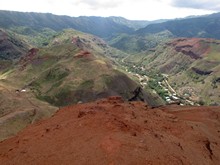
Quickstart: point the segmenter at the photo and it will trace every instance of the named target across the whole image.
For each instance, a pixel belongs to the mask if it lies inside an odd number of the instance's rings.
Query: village
[[[142,88],[147,88],[150,86],[154,93],[157,93],[162,99],[166,101],[167,104],[177,104],[182,106],[187,105],[195,106],[199,106],[199,104],[194,102],[191,100],[190,100],[176,92],[176,90],[172,88],[172,87],[169,83],[168,78],[169,80],[169,75],[164,74],[152,75],[147,75],[147,73],[146,69],[142,66],[133,65],[125,63],[124,59],[122,62],[125,70],[127,72],[132,76],[136,78],[139,82]],[[161,78],[157,78],[157,76],[159,77]]]

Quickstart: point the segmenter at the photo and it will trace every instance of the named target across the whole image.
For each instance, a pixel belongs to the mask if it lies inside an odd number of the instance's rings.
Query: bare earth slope
[[[29,126],[16,136],[0,143],[0,164],[14,164],[18,165],[33,164],[92,164],[105,164],[109,165],[118,164],[175,164],[217,164],[220,160],[220,107],[187,107],[171,106],[152,109],[142,102],[124,102],[118,97],[109,97],[111,98],[100,100],[95,102],[67,107],[59,111],[51,118]]]

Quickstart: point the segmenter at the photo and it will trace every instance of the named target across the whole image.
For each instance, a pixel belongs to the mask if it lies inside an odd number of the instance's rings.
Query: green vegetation
[[[16,69],[11,73],[7,81],[14,82],[14,86],[19,85],[19,88],[26,88],[31,90],[39,100],[45,101],[56,106],[65,106],[70,104],[74,104],[80,101],[85,102],[96,100],[97,98],[106,97],[110,95],[119,95],[126,99],[132,98],[132,91],[139,85],[125,75],[114,68],[113,62],[105,57],[107,56],[124,58],[127,54],[106,45],[104,41],[94,36],[82,33],[75,30],[67,29],[61,32],[60,32],[48,39],[48,45],[37,49],[34,53],[30,53],[23,57]],[[22,35],[31,33],[35,33],[32,35],[37,35],[38,32],[29,31],[25,28],[20,31],[26,29],[28,33],[19,34]],[[151,97],[150,93],[145,95]],[[159,103],[155,100],[155,104]]]
[[[83,82],[79,85],[78,89],[83,89],[81,90],[86,89],[92,89],[94,86],[94,80],[87,80]]]
[[[163,98],[167,97],[167,92],[162,89],[158,84],[158,82],[162,82],[163,76],[157,73],[163,73],[168,75],[169,81],[171,85],[177,92],[181,91],[185,88],[189,89],[190,99],[194,99],[194,102],[200,104],[198,97],[200,97],[200,100],[204,101],[203,105],[219,105],[219,95],[216,89],[219,88],[219,84],[217,81],[220,74],[219,69],[220,60],[217,57],[216,51],[219,47],[219,40],[207,40],[205,39],[200,41],[200,47],[191,47],[192,51],[197,52],[205,52],[201,59],[194,60],[185,54],[176,51],[175,46],[169,45],[172,41],[168,42],[167,44],[161,45],[152,50],[147,51],[130,56],[124,59],[124,63],[127,70],[140,75],[147,75],[150,80],[147,84],[154,90]],[[213,78],[214,75],[217,78]]]
[[[217,83],[219,83],[220,82],[220,78],[215,76],[214,76],[212,80],[212,85],[213,89],[214,89],[218,88]]]
[[[108,85],[109,84],[111,84],[112,80],[112,76],[106,74],[102,74],[104,75],[101,75],[101,79],[104,80],[102,81]]]
[[[186,72],[187,76],[191,78],[195,83],[204,82],[204,80],[206,77],[207,76],[203,76],[199,74],[198,74],[192,70],[190,68],[190,70]]]
[[[51,68],[47,74],[44,79],[44,81],[54,81],[61,80],[70,74],[69,73],[67,70],[60,67],[54,67],[56,68]]]
[[[212,51],[209,53],[208,60],[216,61],[220,61],[220,52],[219,54],[220,50],[220,45],[219,47],[220,41],[219,44],[212,44],[211,49]]]
[[[0,48],[0,60],[6,60],[11,61],[19,58],[26,53],[29,47],[29,46],[18,34],[12,33],[12,32],[0,29],[0,43],[1,41]]]
[[[219,72],[219,41],[211,40],[202,40],[195,48],[187,40],[175,48],[175,44],[170,41],[173,37],[180,36],[192,37],[199,36],[213,36],[219,29],[214,27],[219,21],[219,15],[206,16],[199,18],[176,20],[159,24],[149,25],[145,28],[135,32],[133,31],[147,22],[134,22],[115,17],[108,18],[94,17],[81,17],[77,18],[61,16],[57,16],[50,14],[24,13],[0,11],[0,27],[8,30],[1,30],[0,36],[3,41],[0,47],[1,52],[0,67],[1,70],[8,70],[8,66],[16,63],[12,73],[9,74],[7,81],[11,81],[14,86],[31,88],[38,97],[53,104],[59,105],[66,105],[69,103],[76,103],[83,98],[87,101],[92,100],[100,95],[106,96],[113,93],[121,95],[125,98],[129,98],[129,94],[138,84],[130,80],[125,74],[115,71],[116,68],[121,68],[133,73],[137,73],[136,78],[139,82],[139,76],[147,76],[150,80],[148,85],[164,98],[167,94],[158,83],[163,81],[162,73],[169,75],[170,83],[175,85],[176,90],[186,85],[201,88],[206,87],[201,95],[206,95],[209,88],[218,88],[219,84],[217,79]],[[117,49],[110,47],[102,39],[82,32],[86,32],[100,36]],[[201,55],[201,59],[191,59],[190,52],[197,54]],[[33,53],[27,51],[34,46],[40,49]],[[203,58],[202,52],[208,53]],[[81,32],[70,28],[80,29]],[[212,22],[214,17],[216,22]],[[123,67],[118,67],[118,65],[123,65]],[[217,98],[212,98],[210,100],[214,100]],[[217,94],[214,92],[213,97]],[[179,48],[183,45],[183,49]],[[22,60],[18,60],[21,56]]]
[[[220,19],[220,14],[216,13],[208,16],[203,16],[195,18],[182,19],[178,20],[173,20],[162,23],[149,25],[146,27],[137,31],[137,34],[142,35],[151,34],[155,34],[161,32],[165,30],[169,31],[171,34],[177,37],[189,37],[187,38],[194,37],[211,38],[220,39],[219,27]]]
[[[161,43],[163,43],[167,41],[171,38],[173,37],[168,31],[164,31],[156,34],[138,35],[134,35],[122,34],[112,38],[113,39],[108,40],[108,43],[112,46],[118,49],[126,52],[131,54],[135,54],[140,52],[143,51],[148,50],[152,48],[154,48]]]
[[[165,100],[167,99],[165,97],[169,96],[168,92],[164,90],[164,88],[159,85],[158,81],[152,79],[148,81],[148,84],[150,88],[155,90],[157,93],[158,95],[159,93],[159,96]]]
[[[16,26],[18,27],[13,27],[9,29],[14,33],[20,34],[18,35],[25,40],[31,45],[37,46],[38,47],[47,46],[51,40],[57,36],[58,35],[57,32],[49,28],[43,28],[39,30],[35,30],[32,28],[24,26]]]
[[[19,27],[19,29],[14,29],[19,33],[24,35],[28,35],[33,34],[37,32],[43,32],[44,34],[44,29],[46,28],[51,29],[54,31],[58,32],[68,28],[72,28],[84,32],[96,35],[100,37],[106,38],[110,37],[114,34],[123,33],[130,33],[134,32],[134,29],[125,25],[125,24],[110,18],[98,17],[77,17],[59,16],[47,13],[48,14],[34,13],[27,13],[7,11],[0,11],[0,27],[9,29],[10,28],[15,28]],[[38,42],[42,43],[47,44],[47,39],[44,43],[44,37],[40,36],[39,39],[42,40]],[[45,34],[50,34],[47,30]],[[36,38],[34,40],[36,41],[37,36],[35,34]]]

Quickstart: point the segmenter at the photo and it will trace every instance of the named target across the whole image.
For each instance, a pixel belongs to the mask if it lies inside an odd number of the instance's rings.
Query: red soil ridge
[[[10,164],[23,165],[37,164],[52,165],[58,165],[62,164],[66,165],[73,164],[116,165],[118,164],[123,165],[136,164],[140,165],[153,164],[162,164],[166,165],[181,164],[200,164],[219,164],[220,158],[220,107],[190,107],[168,106],[153,109],[141,102],[125,102],[119,97],[111,97],[107,99],[103,99],[95,102],[66,107],[59,111],[51,118],[29,126],[16,136],[0,143],[0,165]]]
[[[79,36],[77,37],[72,37],[72,39],[71,43],[75,45],[80,48],[83,48],[83,43],[80,38]]]
[[[24,70],[26,66],[27,66],[29,62],[33,61],[34,57],[36,56],[38,51],[40,50],[36,48],[33,48],[29,50],[27,54],[23,57],[22,56],[19,62],[21,65],[20,70]]]
[[[81,51],[74,56],[76,58],[91,58],[92,56],[92,55],[89,51],[85,51],[83,50]]]
[[[193,38],[177,38],[179,39],[175,39],[169,43],[167,44],[174,47],[177,52],[182,52],[184,54],[189,56],[194,59],[198,59],[204,57],[209,52],[210,48],[211,47],[207,46],[209,45],[204,43],[213,43],[220,44],[220,43],[215,43],[217,42],[213,39],[194,38]]]

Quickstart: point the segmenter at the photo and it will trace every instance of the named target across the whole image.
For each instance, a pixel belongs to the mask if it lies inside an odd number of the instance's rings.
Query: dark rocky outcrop
[[[192,70],[198,74],[201,75],[209,75],[214,71],[207,71],[209,70],[206,71],[198,69],[199,68],[192,67]]]

